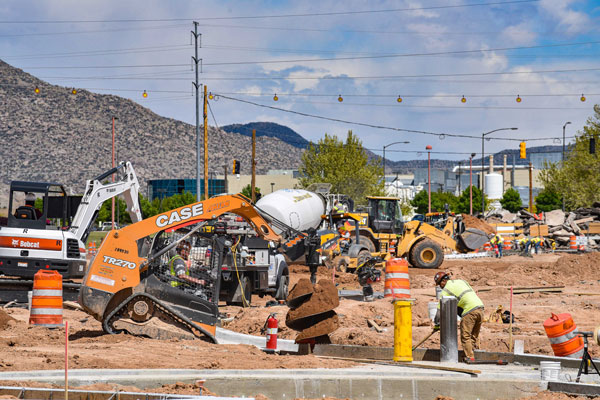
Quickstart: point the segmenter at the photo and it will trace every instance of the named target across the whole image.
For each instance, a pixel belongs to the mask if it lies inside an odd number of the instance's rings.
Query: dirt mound
[[[11,321],[16,321],[16,320],[6,313],[4,310],[0,309],[0,330],[3,330],[7,328],[11,323]]]
[[[596,252],[591,253],[577,254],[568,254],[564,255],[554,263],[548,266],[547,268],[550,273],[555,276],[565,277],[579,281],[584,280],[598,280],[600,260],[600,253]]]
[[[478,218],[471,216],[467,214],[461,214],[464,223],[466,228],[472,228],[481,230],[488,234],[495,234],[495,229],[490,225],[484,221]]]

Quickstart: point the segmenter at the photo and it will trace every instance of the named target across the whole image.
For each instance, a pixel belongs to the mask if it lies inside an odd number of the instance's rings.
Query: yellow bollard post
[[[411,310],[412,302],[403,300],[405,301],[396,300],[394,303],[394,354],[393,361],[406,361],[411,362],[413,361],[412,352],[412,317]]]

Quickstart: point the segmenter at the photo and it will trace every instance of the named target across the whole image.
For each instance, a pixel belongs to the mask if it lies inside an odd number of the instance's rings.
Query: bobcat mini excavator
[[[85,275],[79,295],[79,302],[86,312],[102,323],[105,332],[110,333],[128,332],[135,335],[157,338],[169,338],[176,332],[209,339],[216,343],[215,333],[219,315],[218,304],[223,260],[227,257],[236,259],[235,242],[225,231],[203,236],[202,228],[209,220],[213,220],[226,213],[236,214],[244,218],[261,238],[270,242],[287,255],[292,248],[297,252],[297,245],[305,243],[309,247],[307,251],[307,264],[320,262],[315,248],[311,248],[311,235],[296,231],[253,205],[250,200],[240,194],[219,196],[165,212],[130,225],[119,230],[112,230],[105,239]],[[177,277],[167,264],[174,251],[184,240],[191,244],[200,241],[211,241],[200,245],[211,249],[210,256],[190,257],[188,271],[194,282]],[[163,240],[172,231],[177,231],[178,235],[171,235],[169,240]],[[281,234],[274,233],[272,226],[278,228]]]

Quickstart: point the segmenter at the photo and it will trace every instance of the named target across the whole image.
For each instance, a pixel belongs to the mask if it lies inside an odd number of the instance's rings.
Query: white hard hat
[[[28,192],[25,197],[25,201],[35,201],[36,199],[36,198],[35,194],[34,194],[30,192]]]

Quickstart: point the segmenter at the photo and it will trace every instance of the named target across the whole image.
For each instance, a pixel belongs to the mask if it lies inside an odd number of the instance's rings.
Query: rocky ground
[[[544,254],[528,258],[509,256],[500,260],[491,258],[464,261],[446,260],[441,268],[452,273],[454,277],[469,280],[485,303],[487,316],[499,306],[509,309],[510,301],[510,287],[564,286],[562,293],[544,293],[514,294],[513,308],[516,319],[513,329],[513,338],[524,340],[525,352],[537,354],[553,354],[542,324],[552,313],[571,313],[578,329],[589,331],[600,325],[598,315],[600,296],[598,272],[600,253],[579,254]],[[351,362],[317,358],[313,356],[268,355],[251,346],[237,345],[216,345],[199,340],[173,340],[162,341],[125,335],[104,335],[99,322],[80,311],[65,309],[64,317],[69,323],[70,368],[139,368],[142,357],[145,368],[246,369],[283,368],[337,368],[357,365]],[[64,366],[64,329],[49,330],[44,328],[28,326],[28,310],[11,307],[0,311],[0,370],[60,369]],[[393,347],[393,307],[387,298],[367,303],[343,298],[336,310],[340,319],[340,327],[331,336],[332,343]],[[296,332],[284,327],[287,306],[263,307],[269,299],[253,298],[253,306],[248,308],[222,307],[222,311],[232,318],[224,327],[235,331],[259,335],[269,313],[276,312],[280,321],[279,336],[285,338],[295,338]],[[413,342],[416,343],[432,331],[428,314],[428,303],[435,300],[433,276],[437,270],[410,269],[412,295],[415,299],[413,310]],[[485,322],[481,334],[481,349],[493,351],[508,351],[510,339],[508,325],[500,322]],[[360,289],[354,274],[338,273],[322,268],[319,272],[319,279],[335,279],[339,289]],[[300,265],[292,265],[292,284],[308,274],[307,268]],[[436,349],[439,345],[439,335],[434,335],[423,346]],[[554,394],[543,394],[542,400],[568,399]],[[366,323],[369,319],[374,321],[384,330],[379,333]],[[593,357],[600,357],[600,347],[593,344],[590,348]],[[183,385],[179,390],[197,393],[192,385]],[[374,285],[376,291],[383,291],[383,282]]]

